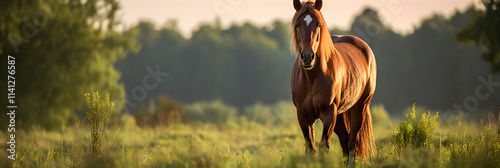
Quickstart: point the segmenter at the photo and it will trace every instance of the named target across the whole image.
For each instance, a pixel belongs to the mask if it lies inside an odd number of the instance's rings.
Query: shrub
[[[274,105],[273,108],[273,123],[276,125],[293,126],[297,126],[297,118],[296,109],[295,105],[291,102],[287,101],[280,101]]]
[[[159,126],[167,126],[173,124],[182,123],[182,115],[184,112],[184,105],[164,95],[158,95],[158,104],[157,108],[155,104],[152,99],[147,107],[144,102],[140,102],[138,109],[134,112],[133,116],[138,126],[145,128],[153,128]]]
[[[217,124],[222,123],[233,122],[236,118],[237,112],[237,108],[225,104],[219,100],[209,102],[202,102],[196,103],[186,106],[185,112],[182,116],[187,120],[192,122],[195,121],[207,122]]]
[[[149,110],[153,107],[147,107],[144,102],[140,102],[138,106],[134,113],[132,114],[136,122],[137,126],[141,127],[142,128],[152,128],[156,126],[156,122],[155,113],[153,110]]]
[[[390,125],[387,123],[390,123],[390,119],[389,115],[384,106],[385,105],[375,105],[371,107],[370,106],[372,119],[373,121],[373,125],[376,126],[385,126]]]
[[[244,114],[248,119],[248,120],[256,122],[262,124],[267,124],[269,125],[271,121],[271,107],[263,105],[259,103],[258,103],[251,106],[248,106],[244,108]]]
[[[398,131],[394,137],[394,141],[395,145],[399,148],[403,148],[408,146],[413,147],[418,147],[425,146],[429,145],[432,139],[432,135],[437,123],[436,120],[438,118],[438,114],[431,117],[430,112],[422,114],[419,120],[417,120],[415,109],[415,103],[410,114],[406,114],[407,120],[401,122],[397,129]]]
[[[98,91],[94,92],[96,93],[90,92],[85,94],[87,107],[88,109],[86,118],[88,122],[91,133],[91,139],[90,146],[92,153],[94,159],[100,158],[102,153],[101,149],[103,140],[105,135],[105,127],[110,118],[112,109],[113,110],[115,104],[109,101],[110,96],[109,93],[102,99]]]
[[[158,98],[158,108],[156,109],[156,113],[158,121],[158,125],[163,126],[174,124],[183,122],[182,121],[182,113],[184,113],[184,105],[166,96],[162,95],[161,94]]]
[[[128,130],[133,129],[137,127],[136,120],[131,114],[124,113],[118,112],[120,113],[114,113],[112,114],[109,122],[108,121],[109,128],[114,129],[123,129]]]
[[[264,125],[271,126],[288,126],[291,124],[295,125],[297,122],[296,108],[292,102],[284,101],[280,101],[273,105],[264,105],[260,103],[257,103],[251,106],[245,107],[243,111],[243,115],[250,121]]]

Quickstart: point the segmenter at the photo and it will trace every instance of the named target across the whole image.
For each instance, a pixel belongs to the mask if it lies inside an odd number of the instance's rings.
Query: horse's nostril
[[[304,54],[305,53],[301,53],[301,59],[304,60],[305,59]]]
[[[314,53],[311,53],[311,60],[315,59],[314,58]]]

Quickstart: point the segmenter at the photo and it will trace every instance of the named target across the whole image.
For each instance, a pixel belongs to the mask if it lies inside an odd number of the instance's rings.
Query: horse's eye
[[[297,24],[295,24],[295,28],[298,29],[299,27],[299,25]]]
[[[318,28],[321,28],[322,24],[320,24],[322,23],[318,24]]]

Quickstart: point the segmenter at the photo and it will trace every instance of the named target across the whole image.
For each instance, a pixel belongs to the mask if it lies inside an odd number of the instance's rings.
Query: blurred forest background
[[[119,19],[115,15],[120,6],[118,1],[70,1],[63,3],[57,1],[43,3],[24,1],[0,1],[1,42],[0,55],[5,58],[8,54],[16,57],[16,103],[19,107],[16,119],[21,129],[36,126],[51,129],[74,123],[84,115],[84,94],[92,89],[111,93],[111,98],[117,105],[117,111],[134,114],[138,125],[157,122],[163,116],[169,123],[189,119],[208,120],[215,115],[214,121],[229,120],[227,116],[252,115],[254,111],[271,111],[269,105],[278,106],[291,101],[290,86],[291,71],[295,58],[290,49],[290,21],[276,20],[271,26],[256,25],[249,22],[222,27],[217,19],[210,23],[203,23],[188,37],[181,34],[175,20],[160,25],[147,21],[142,21],[131,27],[120,27]],[[485,61],[481,56],[486,49],[472,44],[464,44],[457,41],[459,32],[471,23],[471,18],[481,12],[473,6],[464,11],[458,11],[450,16],[435,14],[426,18],[410,34],[399,34],[385,24],[375,9],[366,8],[355,17],[350,29],[346,30],[335,28],[334,18],[326,18],[332,34],[339,35],[349,34],[359,36],[370,45],[376,57],[378,65],[377,89],[372,104],[383,105],[392,116],[401,116],[404,110],[416,102],[419,106],[438,111],[453,109],[453,104],[463,104],[466,97],[475,95],[476,87],[482,84],[477,77],[487,79],[493,69],[491,60]],[[488,99],[479,101],[477,112],[498,111],[500,95],[494,90]],[[148,68],[169,74],[161,80],[148,79],[150,84],[159,83],[154,89],[135,93],[137,87],[144,87],[143,79],[150,74]],[[4,78],[0,84],[0,88],[8,88]],[[0,121],[7,121],[6,115],[0,115]],[[288,115],[295,115],[295,110],[291,108]],[[4,98],[0,106],[5,107],[7,102]],[[494,76],[492,81],[500,81],[499,76]],[[2,76],[7,76],[7,72],[2,70]],[[2,90],[1,95],[6,95],[6,89]],[[141,99],[133,99],[132,93]],[[7,124],[1,124],[2,131]],[[266,114],[260,117],[266,119]]]

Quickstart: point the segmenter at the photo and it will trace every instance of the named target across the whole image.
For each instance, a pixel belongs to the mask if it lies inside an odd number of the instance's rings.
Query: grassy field
[[[191,124],[172,124],[168,126],[152,128],[137,128],[133,117],[126,115],[120,118],[122,122],[117,126],[107,127],[102,145],[102,152],[98,159],[92,157],[89,125],[84,122],[56,131],[46,131],[38,129],[34,129],[28,132],[20,131],[16,132],[16,142],[17,161],[7,159],[6,145],[0,145],[0,167],[93,167],[97,166],[102,167],[344,167],[344,160],[336,134],[332,139],[332,148],[329,154],[320,154],[316,156],[308,156],[304,154],[304,140],[298,127],[297,121],[292,118],[279,125],[271,123],[265,124],[250,121],[245,117],[240,117],[231,122],[217,124],[192,122]],[[456,122],[445,124],[438,118],[435,123],[435,129],[417,126],[425,122],[432,124],[432,119],[435,114],[429,113],[426,121],[422,120],[418,112],[413,120],[409,112],[409,118],[403,119],[389,119],[382,106],[375,106],[371,109],[374,116],[374,132],[377,149],[377,155],[366,162],[358,161],[356,167],[500,167],[500,136],[497,124],[498,119],[491,116],[483,121],[462,123]],[[418,135],[408,142],[397,136],[402,129],[402,120],[407,124],[406,129],[413,129]],[[316,140],[319,144],[321,126],[321,122],[316,123]],[[6,142],[8,138],[5,133],[0,133],[0,138]],[[430,136],[419,139],[422,132],[427,132]],[[406,133],[406,138],[414,136],[410,133]]]

